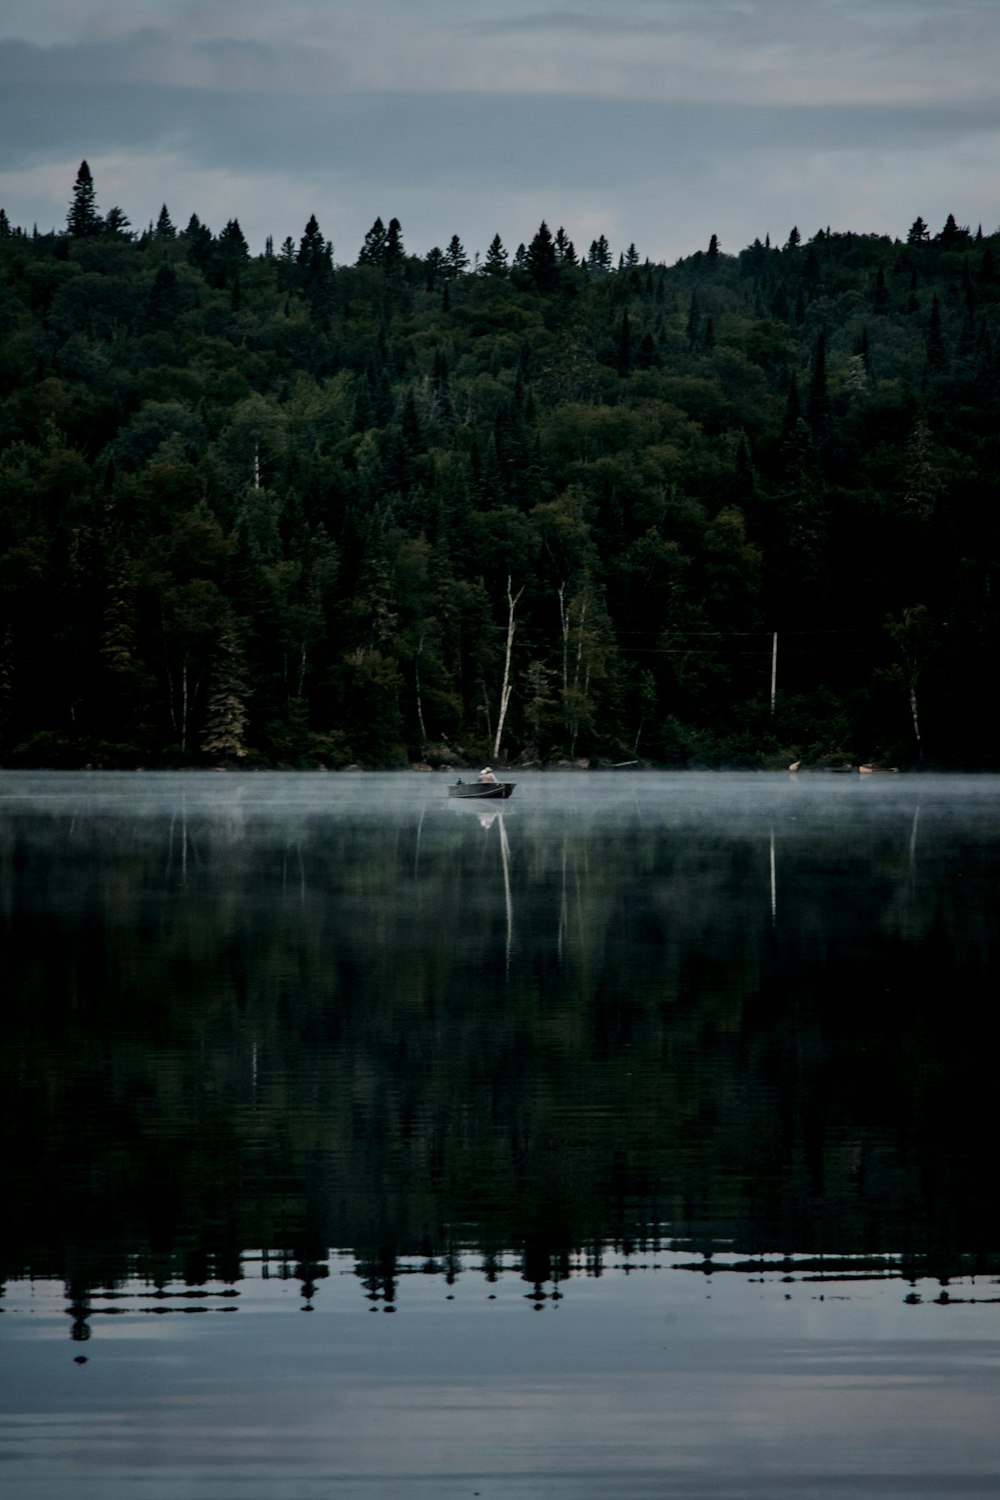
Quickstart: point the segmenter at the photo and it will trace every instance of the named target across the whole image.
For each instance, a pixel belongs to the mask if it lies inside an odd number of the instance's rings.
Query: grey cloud
[[[624,14],[606,15],[577,11],[551,11],[537,14],[520,14],[483,21],[465,21],[460,29],[471,35],[500,36],[529,32],[570,32],[584,34],[611,35],[634,34],[663,34],[672,29],[671,23],[664,19]]]
[[[1000,132],[995,83],[985,87],[1000,11],[957,4],[951,35],[935,12],[876,4],[879,46],[865,46],[852,6],[790,6],[783,0],[733,7],[704,0],[697,8],[623,0],[621,11],[571,2],[550,13],[506,17],[525,34],[503,41],[499,0],[491,0],[496,40],[462,31],[469,10],[457,7],[444,53],[435,50],[444,7],[427,0],[423,31],[403,5],[399,30],[391,24],[389,0],[375,0],[365,17],[341,4],[324,9],[324,26],[310,37],[314,4],[289,5],[278,27],[274,10],[246,0],[243,34],[228,3],[203,8],[198,26],[150,2],[141,13],[156,24],[134,28],[139,0],[128,0],[123,29],[72,47],[0,42],[0,195],[17,223],[48,214],[61,224],[71,185],[52,189],[52,167],[105,157],[116,186],[97,176],[99,202],[119,201],[136,223],[159,206],[132,200],[146,173],[168,172],[176,186],[175,217],[194,210],[211,221],[220,196],[256,238],[297,228],[313,208],[347,257],[376,213],[401,213],[410,246],[424,249],[453,228],[482,249],[497,228],[510,241],[531,232],[542,216],[560,221],[585,244],[597,232],[619,233],[655,255],[684,253],[718,230],[731,251],[765,231],[832,222],[843,228],[904,231],[916,214],[987,218],[995,207],[995,141]],[[868,98],[887,99],[879,77],[907,82],[901,102],[835,103],[810,85],[825,73],[850,93],[864,73]],[[965,80],[962,89],[940,87],[929,104],[913,58],[949,54],[950,75]],[[979,86],[960,60],[975,34],[980,52]],[[841,67],[845,47],[860,47],[864,67]],[[897,15],[899,48],[882,48],[892,30],[881,22]],[[979,33],[957,21],[971,14],[983,22]],[[693,41],[687,50],[664,39],[668,32]],[[795,64],[813,48],[803,83]],[[361,86],[374,69],[385,86]],[[787,83],[795,78],[798,102],[788,102]],[[420,58],[407,67],[411,42]]]
[[[141,85],[152,87],[192,87],[207,91],[277,93],[287,90],[315,89],[324,92],[338,77],[335,54],[317,52],[289,43],[276,46],[253,39],[230,37],[177,40],[163,30],[147,27],[132,31],[125,37],[93,43],[41,47],[16,40],[0,41],[0,87],[27,83],[40,90],[60,90],[70,87]]]
[[[996,112],[969,108],[859,108],[662,104],[537,95],[450,94],[441,96],[343,93],[323,97],[153,88],[132,84],[64,87],[57,98],[39,99],[31,82],[8,79],[0,94],[0,166],[7,170],[57,154],[172,145],[203,165],[297,172],[332,166],[349,175],[378,175],[387,182],[436,181],[470,173],[501,185],[531,181],[536,185],[634,181],[672,174],[684,163],[763,151],[785,151],[790,160],[807,151],[855,150],[874,146],[883,151],[919,149],[997,129]]]
[[[7,71],[44,89],[98,81],[268,94],[326,92],[332,81],[364,90],[451,92],[458,81],[469,90],[585,94],[594,97],[768,102],[773,100],[838,103],[997,98],[994,59],[1000,49],[1000,9],[957,0],[946,15],[913,4],[900,9],[886,3],[805,5],[787,0],[755,0],[746,4],[641,4],[496,13],[471,21],[466,13],[447,26],[440,7],[430,3],[416,15],[376,0],[367,7],[290,5],[277,23],[273,11],[250,0],[239,10],[217,0],[211,7],[178,12],[151,7],[139,13],[157,24],[127,25],[73,45],[37,47],[24,43],[5,43]]]

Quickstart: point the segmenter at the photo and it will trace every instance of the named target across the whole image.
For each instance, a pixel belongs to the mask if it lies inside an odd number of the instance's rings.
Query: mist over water
[[[500,807],[452,802],[442,774],[0,774],[0,913],[7,993],[0,1075],[3,1312],[0,1347],[0,1492],[21,1495],[184,1496],[445,1495],[844,1494],[991,1494],[1000,1454],[988,1408],[1000,1350],[1000,1225],[993,1170],[1000,779],[910,776],[514,773],[516,795]]]

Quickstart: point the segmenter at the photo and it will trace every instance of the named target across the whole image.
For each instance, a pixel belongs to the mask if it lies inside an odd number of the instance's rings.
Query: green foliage
[[[511,259],[497,234],[476,273],[457,234],[419,261],[405,252],[399,220],[374,223],[355,266],[338,266],[314,215],[298,241],[253,257],[235,218],[216,237],[194,214],[178,234],[167,211],[137,240],[120,208],[101,219],[87,163],[81,164],[65,236],[30,236],[0,220],[0,637],[3,641],[0,756],[23,763],[172,763],[215,757],[293,764],[397,764],[426,745],[487,746],[495,729],[504,664],[508,576],[520,598],[503,740],[510,754],[622,757],[633,749],[671,764],[763,763],[795,744],[802,755],[867,760],[883,746],[924,763],[997,765],[1000,751],[981,685],[996,671],[1000,398],[998,242],[948,221],[935,237],[918,218],[905,241],[829,231],[723,255],[719,242],[668,269],[595,238],[582,265],[565,231],[541,228]],[[910,640],[916,599],[934,622],[934,647],[918,670]],[[769,719],[770,650],[780,636],[777,712]]]

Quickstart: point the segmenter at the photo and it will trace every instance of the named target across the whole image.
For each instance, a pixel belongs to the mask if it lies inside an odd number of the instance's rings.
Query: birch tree
[[[505,720],[512,690],[511,673],[511,664],[513,645],[516,629],[516,607],[524,591],[523,586],[513,595],[511,574],[508,574],[506,595],[508,606],[508,619],[506,637],[504,668],[496,733],[494,739],[492,755],[494,759],[498,759]]]

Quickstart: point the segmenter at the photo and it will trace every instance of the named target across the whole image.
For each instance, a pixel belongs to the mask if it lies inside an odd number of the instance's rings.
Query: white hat
[[[481,770],[480,775],[492,774],[492,770],[490,767],[486,767]]]

